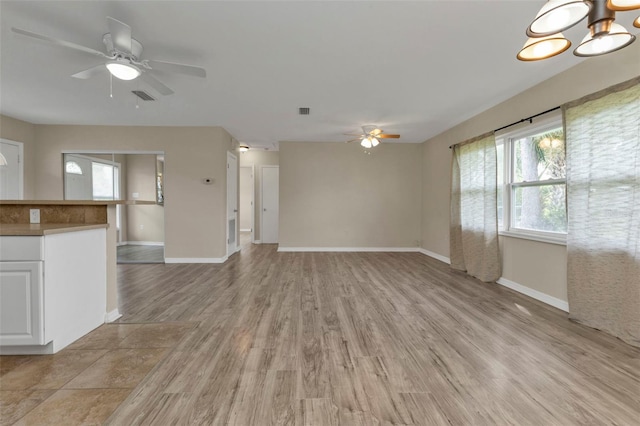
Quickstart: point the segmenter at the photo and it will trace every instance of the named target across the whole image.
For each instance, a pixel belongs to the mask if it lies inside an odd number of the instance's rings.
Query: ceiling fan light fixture
[[[579,46],[573,51],[574,55],[582,57],[588,57],[597,56],[613,52],[621,49],[632,43],[636,37],[628,32],[621,24],[612,23],[611,28],[608,34],[600,35],[594,37],[590,32],[586,35]]]
[[[239,152],[243,153],[249,151],[250,147],[249,146],[245,144],[240,144],[238,148]]]
[[[141,71],[135,66],[131,64],[129,60],[123,59],[116,59],[115,61],[111,61],[106,64],[106,66],[110,73],[115,77],[122,80],[133,80],[141,75]]]
[[[362,146],[365,148],[372,148],[372,146],[374,146],[370,138],[368,137],[364,138],[363,138],[361,142],[361,146]]]
[[[564,52],[571,46],[571,42],[561,33],[557,33],[540,38],[529,38],[523,47],[517,55],[517,59],[524,61],[535,61],[549,58]]]
[[[371,143],[372,147],[376,147],[380,143],[378,139],[375,137],[371,137],[369,138]]]
[[[617,11],[625,11],[629,10],[640,9],[640,0],[607,0],[607,7],[612,10]]]
[[[526,34],[530,37],[543,37],[555,34],[565,30],[573,26],[585,18],[590,12],[592,5],[591,1],[565,0],[549,0],[540,10],[533,21],[526,30]]]

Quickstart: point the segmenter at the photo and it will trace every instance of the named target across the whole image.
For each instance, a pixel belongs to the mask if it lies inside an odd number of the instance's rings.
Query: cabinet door
[[[30,262],[0,262],[0,345],[6,346],[25,345],[39,345],[44,344],[44,318],[43,281],[43,262],[38,261]]]

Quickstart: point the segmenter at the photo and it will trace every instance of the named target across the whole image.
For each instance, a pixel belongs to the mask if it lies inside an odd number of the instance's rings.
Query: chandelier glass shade
[[[612,10],[617,11],[625,11],[629,10],[640,9],[640,0],[607,0],[607,7]]]
[[[534,61],[548,58],[564,52],[571,46],[571,42],[564,37],[562,33],[558,33],[549,36],[538,38],[529,38],[517,56],[517,58],[523,61]]]
[[[549,58],[557,55],[565,51],[571,46],[571,42],[564,37],[561,32],[575,25],[588,16],[587,26],[589,31],[580,44],[573,52],[576,56],[586,57],[602,55],[622,49],[635,41],[636,37],[625,29],[622,25],[615,23],[616,11],[623,11],[635,9],[640,9],[640,0],[549,0],[542,7],[525,33],[530,37],[517,55],[517,59],[524,61],[535,61]],[[640,27],[639,16],[632,25]]]
[[[526,32],[529,37],[542,37],[555,34],[565,30],[575,25],[587,16],[592,6],[589,1],[565,0],[549,0],[541,9],[534,20],[528,28]]]
[[[608,33],[600,36],[593,37],[591,33],[587,34],[578,47],[574,51],[574,55],[584,57],[596,56],[622,49],[633,42],[635,40],[635,36],[627,32],[625,28],[621,25],[613,23]]]

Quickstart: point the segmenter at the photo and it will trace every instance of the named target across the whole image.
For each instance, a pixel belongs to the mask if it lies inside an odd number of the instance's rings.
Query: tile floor
[[[102,424],[144,378],[193,327],[196,323],[175,322],[158,324],[105,324],[55,355],[33,356],[0,356],[0,425],[60,424]]]

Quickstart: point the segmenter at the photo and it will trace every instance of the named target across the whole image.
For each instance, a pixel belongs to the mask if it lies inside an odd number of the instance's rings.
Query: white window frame
[[[503,207],[502,228],[498,230],[500,235],[562,245],[566,245],[567,232],[540,231],[514,227],[514,215],[512,215],[512,202],[513,194],[517,188],[541,186],[564,183],[566,192],[566,179],[555,179],[530,182],[513,182],[515,173],[513,148],[514,142],[521,138],[546,132],[563,126],[561,113],[556,113],[535,121],[537,122],[511,131],[506,131],[496,135],[496,145],[504,145],[503,167],[504,179],[502,185],[502,199]]]

